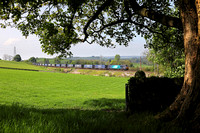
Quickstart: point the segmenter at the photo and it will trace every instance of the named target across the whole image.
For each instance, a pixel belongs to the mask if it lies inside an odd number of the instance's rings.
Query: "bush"
[[[133,77],[129,79],[128,84],[129,88],[128,91],[129,97],[128,95],[129,103],[128,110],[132,112],[133,111],[152,111],[156,112],[164,110],[167,107],[175,100],[175,98],[180,91],[181,88],[183,83],[183,78],[172,78],[174,79],[166,78],[160,78],[156,77],[146,78],[144,80],[140,80],[142,79],[135,77]]]
[[[135,78],[143,79],[146,78],[146,75],[144,71],[137,71],[135,74]]]

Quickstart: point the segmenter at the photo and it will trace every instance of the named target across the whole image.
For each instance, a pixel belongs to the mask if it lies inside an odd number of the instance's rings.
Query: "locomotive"
[[[45,64],[35,63],[34,65],[40,66],[53,67],[67,68],[71,68],[86,69],[92,69],[107,70],[127,70],[130,68],[126,65],[94,65],[88,64],[84,65],[80,64],[74,64],[76,65],[72,64]]]

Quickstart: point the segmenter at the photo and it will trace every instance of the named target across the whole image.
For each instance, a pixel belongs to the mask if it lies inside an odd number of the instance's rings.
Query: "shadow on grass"
[[[87,101],[86,100],[83,104],[87,105],[88,107],[97,108],[101,108],[103,110],[124,110],[125,108],[125,99],[110,99],[103,98],[99,99],[95,99]]]
[[[13,106],[0,105],[0,132],[14,132],[27,133],[31,132],[33,133],[38,132],[45,133],[49,132],[54,133],[94,133],[92,132],[101,133],[107,133],[114,132],[119,133],[124,132],[129,133],[138,133],[136,132],[145,133],[154,133],[161,132],[166,133],[168,132],[173,133],[177,133],[182,132],[180,128],[171,126],[154,119],[153,115],[148,113],[136,113],[129,117],[126,117],[126,112],[118,112],[114,111],[110,112],[97,110],[91,110],[69,109],[43,109],[29,108],[16,104],[11,105]]]

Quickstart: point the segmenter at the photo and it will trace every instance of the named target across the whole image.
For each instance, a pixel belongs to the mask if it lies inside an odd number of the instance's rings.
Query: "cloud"
[[[16,38],[10,38],[4,42],[3,45],[10,45],[14,44],[22,39]]]

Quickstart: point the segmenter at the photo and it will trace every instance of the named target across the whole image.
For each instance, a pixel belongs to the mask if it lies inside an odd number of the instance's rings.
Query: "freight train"
[[[72,64],[45,64],[35,63],[34,65],[40,66],[53,67],[69,68],[73,68],[84,69],[95,69],[110,70],[127,70],[130,68],[126,65],[94,65],[88,64],[84,65],[80,64],[74,64],[76,65]]]

